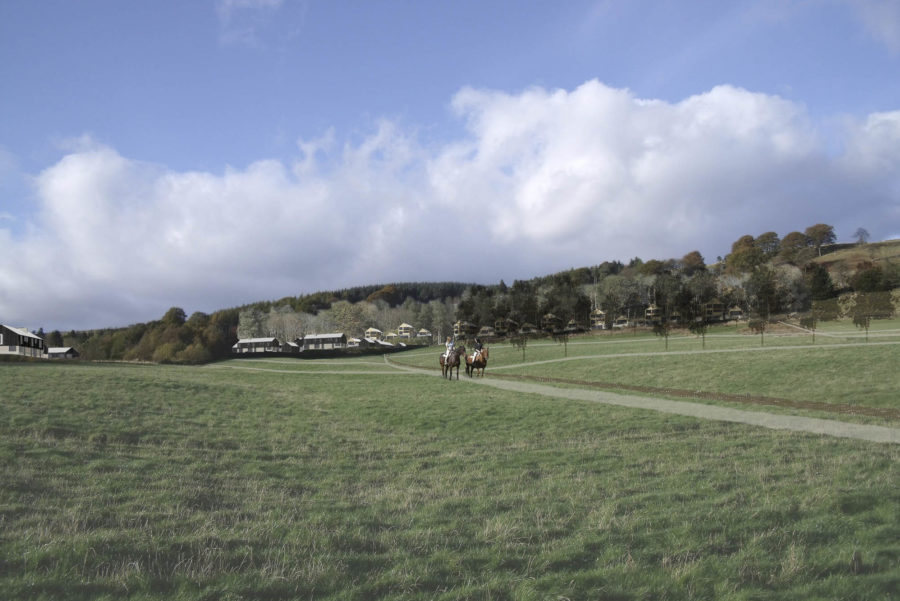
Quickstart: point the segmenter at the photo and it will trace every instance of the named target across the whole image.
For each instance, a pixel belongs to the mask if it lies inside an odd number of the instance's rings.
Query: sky
[[[799,232],[816,223],[832,224],[839,241],[850,241],[861,226],[873,241],[900,238],[900,2],[893,0],[585,0],[549,1],[151,0],[0,0],[0,323],[49,331],[120,326],[158,319],[172,306],[203,312],[324,290],[407,281],[509,282],[614,260],[679,258],[696,249],[711,263],[744,234]]]

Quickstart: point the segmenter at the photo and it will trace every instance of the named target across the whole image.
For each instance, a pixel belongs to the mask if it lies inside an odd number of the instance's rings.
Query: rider
[[[476,337],[474,340],[474,351],[472,357],[472,361],[475,361],[476,359],[481,353],[483,347],[482,343],[479,338]]]
[[[447,336],[445,346],[446,344],[446,351],[444,354],[445,359],[449,357],[454,348],[454,343],[453,339],[449,336]]]

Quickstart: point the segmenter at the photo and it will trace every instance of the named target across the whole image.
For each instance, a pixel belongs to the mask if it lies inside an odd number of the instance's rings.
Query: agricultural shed
[[[347,346],[347,339],[345,334],[341,333],[328,333],[324,334],[316,334],[306,335],[303,340],[303,346],[304,350],[328,350],[344,348]]]
[[[232,354],[256,353],[275,352],[281,352],[281,345],[277,338],[271,337],[255,338],[241,339],[232,346]]]
[[[72,359],[77,358],[81,355],[72,347],[51,347],[46,350],[49,359]]]
[[[45,348],[43,339],[24,328],[21,328],[0,324],[0,354],[17,355],[40,358],[43,357]]]

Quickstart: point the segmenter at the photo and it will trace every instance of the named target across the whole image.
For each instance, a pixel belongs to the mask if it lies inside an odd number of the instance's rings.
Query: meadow
[[[4,599],[820,599],[893,599],[900,587],[900,447],[515,393],[434,377],[437,350],[396,354],[391,359],[433,368],[418,374],[401,372],[378,357],[312,362],[292,359],[234,360],[203,367],[74,363],[0,364],[0,590]],[[754,385],[752,379],[736,383],[735,367],[716,368],[716,360],[774,361],[794,365],[794,372],[762,378],[773,363],[748,366],[774,394],[812,395],[826,403],[843,403],[842,378],[858,383],[869,377],[835,373],[834,365],[873,366],[870,375],[892,378],[883,392],[875,385],[858,402],[898,408],[895,346],[845,346],[812,351],[793,341],[771,338],[783,350],[675,355],[675,350],[701,350],[699,340],[670,340],[670,356],[658,357],[663,341],[620,336],[565,345],[529,343],[524,364],[520,350],[492,345],[492,367],[513,374],[526,370],[590,378],[590,369],[622,361],[619,377],[666,378],[702,360],[693,377],[738,390]],[[749,348],[760,341],[725,331],[706,338],[706,350]],[[809,353],[833,353],[801,373]],[[609,357],[558,361],[561,354]],[[798,381],[800,394],[780,379]],[[807,382],[829,375],[817,388]]]

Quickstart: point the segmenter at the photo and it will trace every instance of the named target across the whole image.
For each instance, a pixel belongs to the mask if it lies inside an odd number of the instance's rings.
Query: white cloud
[[[900,4],[895,0],[848,0],[851,6],[855,9],[865,28],[874,39],[883,44],[895,55],[900,55]]]
[[[122,157],[115,149],[86,140],[32,179],[41,209],[23,235],[12,236],[12,222],[0,220],[0,281],[16,283],[0,288],[0,319],[24,325],[64,328],[115,325],[157,318],[171,305],[206,311],[258,300],[362,284],[417,280],[507,281],[612,259],[678,257],[697,248],[709,259],[725,253],[740,235],[774,230],[782,234],[819,222],[832,223],[842,239],[864,225],[876,240],[900,229],[900,112],[875,114],[847,127],[841,155],[831,156],[802,106],[778,98],[724,85],[675,103],[635,98],[632,93],[591,81],[571,91],[534,88],[518,94],[462,89],[451,104],[466,126],[461,138],[437,148],[425,148],[394,122],[381,121],[359,142],[339,142],[332,131],[315,140],[299,141],[296,160],[263,160],[219,173],[176,171]]]

